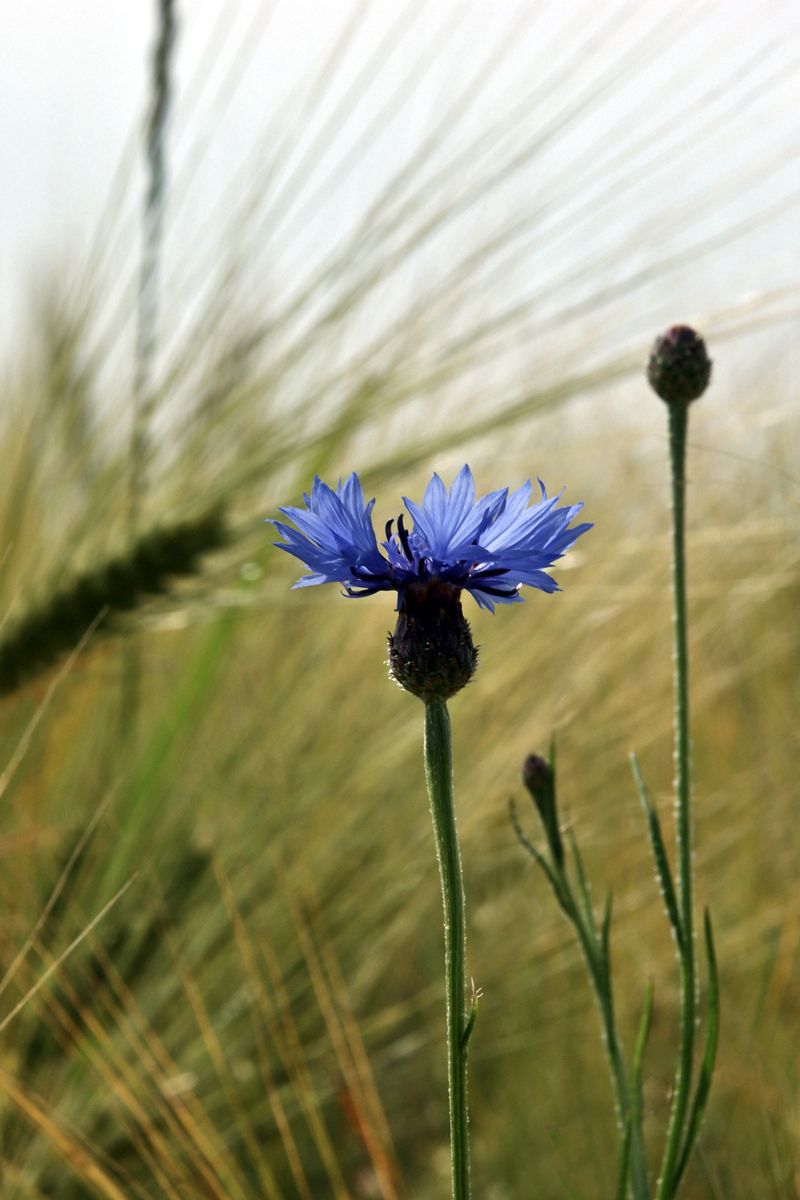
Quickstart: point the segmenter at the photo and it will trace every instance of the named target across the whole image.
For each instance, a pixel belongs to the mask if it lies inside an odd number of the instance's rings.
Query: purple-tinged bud
[[[523,764],[522,773],[523,783],[539,806],[539,797],[552,793],[553,785],[553,771],[548,761],[540,755],[534,753],[527,756]]]
[[[465,686],[473,676],[477,664],[478,652],[473,643],[470,628],[463,614],[460,601],[461,588],[435,578],[405,586],[395,630],[388,638],[390,675],[401,687],[424,701],[447,700]]]
[[[703,338],[688,326],[675,325],[655,339],[647,365],[648,381],[660,398],[669,404],[690,402],[700,397],[706,389],[711,379],[712,365]]]
[[[525,759],[522,770],[522,781],[531,795],[544,827],[552,857],[559,867],[563,866],[564,854],[558,822],[555,773],[552,764],[538,754],[531,754]]]

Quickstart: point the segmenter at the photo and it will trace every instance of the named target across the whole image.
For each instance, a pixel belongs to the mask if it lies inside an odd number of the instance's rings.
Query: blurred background
[[[421,706],[386,680],[387,596],[345,604],[334,588],[289,592],[298,572],[262,523],[311,484],[360,471],[380,529],[437,469],[449,481],[467,460],[482,492],[538,475],[596,524],[555,573],[564,591],[496,614],[469,613],[482,664],[474,684],[453,701],[457,800],[469,912],[469,970],[485,993],[471,1053],[474,1192],[484,1200],[608,1197],[615,1178],[613,1105],[591,994],[567,927],[508,824],[508,799],[517,797],[531,836],[539,836],[518,781],[523,757],[558,736],[562,815],[581,841],[598,901],[614,887],[617,1000],[629,1051],[647,980],[655,984],[655,1021],[646,1070],[646,1122],[656,1147],[668,1115],[678,978],[627,757],[636,748],[666,823],[672,822],[667,421],[642,372],[653,336],[677,321],[702,330],[715,363],[712,387],[691,411],[689,467],[689,568],[698,903],[713,910],[723,985],[720,1062],[686,1200],[800,1197],[800,872],[796,829],[800,628],[798,414],[800,12],[779,0],[636,3],[324,3],[320,0],[106,4],[34,2],[7,6],[2,44],[0,411],[0,1157],[3,1198],[442,1200],[449,1194],[439,888],[421,763]]]

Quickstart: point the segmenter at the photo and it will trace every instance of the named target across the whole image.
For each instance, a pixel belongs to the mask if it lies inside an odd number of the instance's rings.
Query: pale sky
[[[178,4],[180,27],[176,64],[178,98],[168,148],[171,177],[203,146],[181,214],[170,230],[174,245],[214,218],[215,207],[257,169],[252,165],[235,175],[266,125],[290,144],[319,134],[315,166],[320,181],[391,96],[399,81],[431,52],[433,67],[422,72],[385,132],[332,189],[310,187],[307,211],[280,231],[278,260],[285,271],[322,247],[332,230],[355,218],[383,175],[409,154],[493,45],[511,29],[502,60],[472,110],[463,117],[461,145],[502,110],[513,108],[547,71],[584,46],[552,95],[542,94],[531,117],[544,126],[611,70],[604,92],[569,125],[569,134],[546,145],[533,176],[520,176],[519,204],[557,192],[554,181],[559,170],[601,169],[620,138],[660,127],[659,139],[676,136],[675,173],[662,166],[650,193],[639,196],[635,171],[617,205],[606,205],[603,222],[587,222],[582,249],[613,237],[615,225],[656,212],[659,190],[672,189],[676,208],[700,186],[709,189],[709,210],[692,227],[713,237],[718,226],[786,197],[788,207],[743,250],[752,261],[754,290],[798,274],[798,224],[787,198],[800,186],[797,168],[800,61],[800,5],[779,0],[679,0],[610,5],[621,13],[612,31],[598,24],[598,8],[579,0],[476,3],[430,0],[423,6],[382,1],[356,6],[320,0],[185,1]],[[28,282],[50,265],[85,253],[126,144],[143,119],[156,4],[141,0],[4,0],[0,60],[3,100],[0,106],[0,273],[3,277],[0,328],[6,338],[20,316]],[[353,36],[343,50],[343,66],[318,110],[308,89],[350,11],[358,11]],[[721,114],[705,150],[691,151],[692,122],[716,107]],[[358,79],[358,72],[385,37],[387,56],[369,80]],[[715,205],[712,187],[739,169],[747,179],[739,194],[728,185]],[[515,198],[507,193],[478,217],[489,221],[514,209]],[[142,174],[127,191],[131,214],[136,214]],[[612,70],[628,53],[633,62],[615,82]],[[672,105],[682,129],[664,134]],[[687,122],[693,96],[703,105]],[[236,92],[224,100],[231,79]],[[645,163],[652,151],[638,148]]]

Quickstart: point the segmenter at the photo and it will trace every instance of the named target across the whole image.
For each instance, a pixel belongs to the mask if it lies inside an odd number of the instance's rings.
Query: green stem
[[[602,1026],[605,1045],[611,1069],[616,1113],[620,1129],[624,1128],[628,1115],[629,1105],[627,1071],[617,1036],[613,1000],[607,973],[603,964],[597,959],[595,949],[590,936],[583,926],[582,920],[576,909],[574,919],[575,927],[582,945],[589,969]]]
[[[649,1193],[646,1162],[639,1121],[631,1122],[633,1103],[626,1066],[617,1035],[613,995],[610,976],[610,962],[606,953],[601,954],[592,927],[587,924],[570,890],[568,913],[578,936],[587,963],[601,1021],[606,1049],[611,1069],[615,1106],[618,1124],[622,1138],[629,1137],[628,1148],[634,1200],[647,1200]]]
[[[467,1047],[464,1035],[467,1024],[465,958],[466,949],[464,896],[452,790],[451,728],[447,707],[443,701],[433,700],[426,703],[425,722],[425,758],[426,778],[435,834],[443,900],[445,956],[449,1102],[453,1200],[470,1200],[467,1090]]]
[[[674,718],[675,766],[676,840],[678,867],[678,902],[682,932],[680,952],[681,998],[681,1047],[657,1200],[668,1200],[674,1193],[673,1178],[678,1158],[692,1082],[696,1003],[696,974],[693,923],[689,719],[688,658],[685,560],[685,461],[688,402],[668,404],[672,483],[672,557],[675,713]]]

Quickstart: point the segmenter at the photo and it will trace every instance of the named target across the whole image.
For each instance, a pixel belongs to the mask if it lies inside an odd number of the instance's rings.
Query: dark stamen
[[[502,597],[510,597],[517,594],[517,588],[509,589],[503,589],[482,585],[476,589],[493,596]]]
[[[405,555],[409,562],[413,562],[413,555],[410,548],[409,541],[409,536],[404,524],[403,514],[399,514],[397,521],[398,535]]]
[[[500,576],[508,573],[509,568],[503,568],[498,567],[494,568],[489,568],[472,574],[471,579],[481,579]]]
[[[350,598],[361,598],[374,595],[380,590],[383,590],[379,586],[367,587],[361,590],[356,590],[347,586],[343,586],[343,592]]]
[[[389,581],[389,575],[385,573],[381,574],[377,574],[357,565],[351,565],[350,570],[351,575],[360,582],[364,582],[368,584],[379,581]]]
[[[385,528],[385,535],[387,541],[391,540],[392,533],[393,519],[389,519],[386,523]]]

